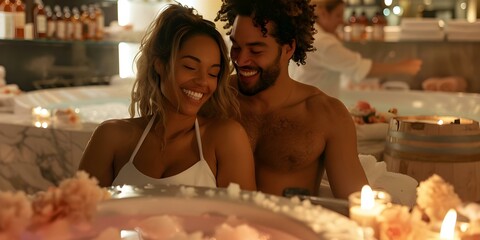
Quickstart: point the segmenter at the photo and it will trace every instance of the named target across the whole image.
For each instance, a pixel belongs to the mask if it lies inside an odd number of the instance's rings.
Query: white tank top
[[[155,114],[146,127],[129,160],[120,170],[113,182],[112,185],[127,185],[144,186],[148,184],[163,184],[186,185],[209,187],[216,187],[216,179],[209,166],[203,156],[201,138],[197,118],[195,121],[195,133],[200,155],[200,160],[184,171],[173,176],[158,179],[147,176],[139,171],[134,165],[133,161],[139,149],[150,130],[153,124],[155,118]]]

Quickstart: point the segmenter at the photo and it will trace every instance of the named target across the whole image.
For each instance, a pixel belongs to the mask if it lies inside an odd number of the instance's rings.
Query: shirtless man
[[[233,85],[240,91],[238,96],[241,106],[241,116],[239,120],[248,133],[254,153],[256,173],[257,189],[266,193],[281,195],[284,189],[292,187],[307,189],[312,195],[317,195],[323,172],[326,170],[334,197],[346,199],[350,193],[360,190],[363,185],[368,184],[365,174],[358,158],[355,128],[349,112],[340,100],[328,96],[318,89],[298,82],[289,77],[288,66],[290,59],[299,64],[305,64],[306,51],[312,51],[314,14],[313,7],[308,4],[309,0],[224,0],[216,19],[226,22],[225,28],[230,29],[229,33],[232,43],[231,58],[237,73]]]

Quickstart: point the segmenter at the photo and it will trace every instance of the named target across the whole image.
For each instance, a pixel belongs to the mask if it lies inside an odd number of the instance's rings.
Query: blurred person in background
[[[342,0],[315,0],[311,2],[315,7],[315,14],[317,17],[315,21],[315,28],[317,32],[314,36],[314,40],[313,47],[317,50],[307,53],[306,64],[301,66],[291,62],[290,70],[291,76],[298,81],[318,87],[320,90],[333,97],[339,97],[340,81],[341,77],[357,82],[370,77],[381,77],[394,74],[416,75],[421,68],[422,61],[418,59],[408,59],[393,63],[389,63],[375,62],[370,59],[364,58],[358,53],[351,50],[345,47],[337,34],[337,28],[343,24],[344,20],[345,2]]]

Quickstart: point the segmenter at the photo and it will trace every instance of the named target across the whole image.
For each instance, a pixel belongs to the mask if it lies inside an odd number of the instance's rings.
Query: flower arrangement
[[[74,109],[70,107],[63,109],[57,109],[54,114],[54,118],[55,124],[60,125],[77,125],[81,123],[80,121],[80,117],[78,113],[79,111],[78,109]]]
[[[99,202],[110,198],[110,193],[105,189],[99,187],[96,179],[92,178],[85,172],[79,170],[73,178],[67,179],[61,182],[58,187],[52,187],[45,191],[40,192],[32,196],[27,196],[23,191],[13,192],[0,192],[0,240],[21,239],[22,234],[29,235],[31,239],[41,239],[48,238],[53,234],[59,239],[68,235],[68,227],[72,224],[80,224],[91,219],[96,210],[96,207]]]
[[[429,239],[438,239],[438,234],[439,228],[446,214],[449,209],[455,209],[469,220],[466,228],[462,229],[461,225],[457,223],[456,230],[458,239],[465,240],[480,239],[480,204],[471,203],[463,206],[460,199],[454,190],[453,186],[446,182],[439,176],[435,174],[426,180],[420,183],[417,189],[417,198],[416,205],[411,211],[407,207],[394,204],[384,210],[377,219],[379,226],[379,232],[377,235],[380,240],[406,240]]]
[[[388,112],[379,112],[366,101],[358,101],[354,107],[350,109],[350,113],[355,123],[361,125],[365,124],[380,123],[388,123],[392,117],[396,116],[398,111],[395,107],[388,110]]]

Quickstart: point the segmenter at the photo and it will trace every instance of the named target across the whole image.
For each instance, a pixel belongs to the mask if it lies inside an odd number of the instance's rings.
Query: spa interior
[[[399,215],[389,217],[373,210],[367,213],[362,209],[356,209],[365,195],[353,195],[347,200],[334,199],[330,191],[328,178],[325,174],[320,185],[320,196],[302,196],[313,204],[338,215],[345,225],[354,224],[362,230],[360,239],[480,239],[480,0],[345,0],[344,23],[336,29],[339,39],[345,47],[375,62],[392,63],[408,59],[421,59],[421,69],[415,75],[393,74],[382,77],[367,77],[358,81],[346,78],[339,79],[340,91],[337,97],[350,112],[355,124],[359,157],[373,191],[372,196],[376,205],[386,209],[391,205],[407,207],[390,212],[413,218],[415,206],[441,201],[453,201],[452,193],[462,203],[454,210],[458,217],[454,220],[451,237],[437,237],[440,228],[414,223],[410,229],[422,228],[415,233],[434,234],[433,238],[414,237],[396,238],[386,234],[393,232],[381,230],[386,220],[404,219]],[[146,29],[165,5],[175,2],[171,0],[79,0],[75,1],[53,0],[0,0],[0,192],[23,191],[29,196],[56,187],[63,181],[75,176],[84,150],[94,130],[99,124],[108,119],[129,118],[130,93],[136,76],[135,57]],[[270,223],[274,228],[287,230],[296,238],[275,238],[280,239],[357,239],[350,235],[328,235],[326,228],[307,228],[317,234],[312,238],[289,219],[276,218],[281,212],[261,218],[248,209],[235,212]],[[205,18],[213,21],[222,4],[222,0],[177,0],[182,4],[194,7]],[[9,14],[1,7],[9,3],[23,5],[23,26],[9,25]],[[36,14],[44,14],[46,20],[44,30],[37,29]],[[58,26],[63,19],[62,27],[74,29],[63,34],[51,30],[51,26]],[[231,44],[222,22],[215,22],[217,28],[225,37],[227,45]],[[183,202],[175,202],[173,208],[181,209]],[[156,206],[146,204],[141,211],[145,211]],[[441,215],[438,221],[445,223],[447,216]],[[374,230],[369,238],[366,226]],[[341,223],[336,223],[335,231],[339,232]],[[92,25],[95,30],[81,32]],[[214,207],[205,202],[202,207]],[[462,229],[461,222],[469,226]],[[39,4],[44,8],[39,13]],[[124,237],[120,239],[142,239]],[[377,218],[381,214],[383,222]],[[77,24],[80,32],[76,33]]]

